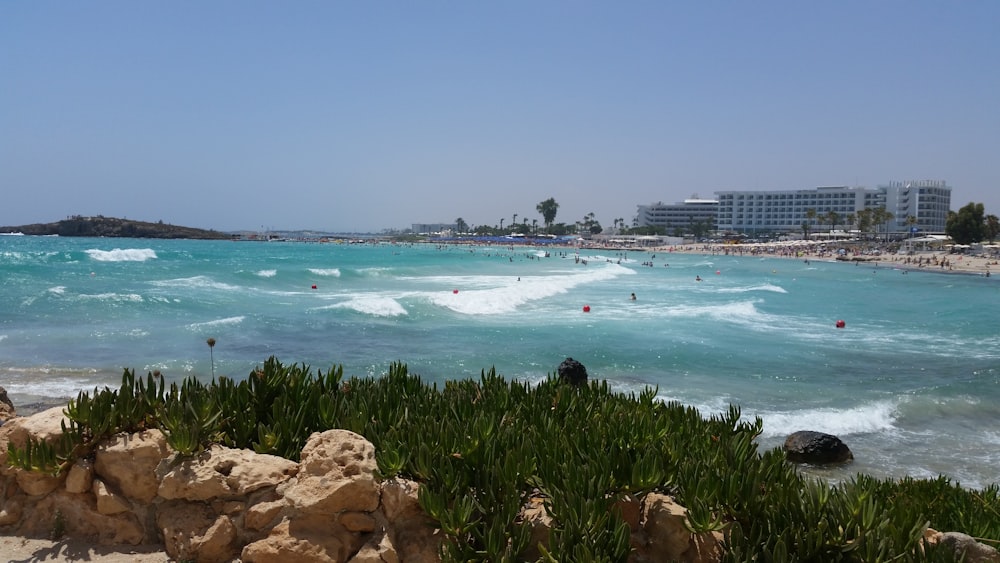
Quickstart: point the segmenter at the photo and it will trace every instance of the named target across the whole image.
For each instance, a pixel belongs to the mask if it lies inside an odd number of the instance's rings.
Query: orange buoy
[[[589,305],[584,305],[583,308],[583,312],[588,313],[589,313],[591,309]]]
[[[459,292],[459,290],[455,289],[453,289],[453,294],[458,294]]]
[[[836,328],[841,328],[841,329],[846,327],[846,324],[844,320],[837,320],[835,324]]]

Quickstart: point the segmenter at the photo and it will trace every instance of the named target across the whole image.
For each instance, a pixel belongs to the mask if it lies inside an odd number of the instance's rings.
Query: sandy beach
[[[748,256],[805,260],[858,262],[881,268],[889,268],[907,271],[924,271],[951,274],[977,275],[988,277],[1000,271],[1000,258],[993,256],[959,254],[942,251],[923,251],[910,254],[873,254],[851,253],[840,255],[834,250],[826,250],[822,244],[813,242],[790,241],[786,243],[766,243],[721,245],[691,244],[657,247],[648,250],[652,252],[676,252],[689,254],[716,255],[743,255]]]
[[[32,539],[13,536],[0,536],[0,560],[15,563],[22,563],[50,561],[84,561],[98,563],[162,563],[172,561],[167,555],[162,545],[118,546],[94,546],[83,540],[69,539],[56,541],[41,539]]]

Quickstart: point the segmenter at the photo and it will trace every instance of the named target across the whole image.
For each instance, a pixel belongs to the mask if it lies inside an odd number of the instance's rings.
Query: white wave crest
[[[310,268],[308,269],[311,273],[322,276],[340,277],[341,273],[339,268],[320,269],[316,268]]]
[[[721,288],[715,291],[722,293],[744,293],[749,292],[762,291],[787,294],[787,291],[782,287],[770,284],[758,285],[745,287]]]
[[[245,320],[245,316],[236,316],[197,323],[188,324],[188,329],[197,329],[209,327],[214,327],[232,325],[237,325],[241,323]]]
[[[93,249],[85,250],[92,260],[103,262],[112,262],[135,261],[140,262],[157,258],[155,251],[151,249],[119,249],[118,248],[108,251]]]
[[[796,431],[806,429],[841,436],[894,430],[898,412],[895,404],[888,401],[878,401],[843,410],[831,408],[812,409],[799,411],[763,413],[758,414],[764,421],[763,437],[773,437],[784,436]]]
[[[277,270],[273,269],[268,269],[266,270],[261,270],[256,272],[255,275],[266,278],[274,277],[277,273]]]
[[[518,278],[489,276],[444,277],[438,279],[456,289],[445,292],[430,292],[425,294],[426,298],[435,305],[448,308],[458,313],[470,315],[486,315],[508,313],[516,311],[518,307],[527,303],[567,292],[571,289],[580,285],[610,280],[622,275],[636,275],[634,270],[614,264],[609,264],[604,267],[572,271],[572,273],[544,276]],[[481,288],[468,290],[464,289],[471,286]]]
[[[659,312],[667,317],[686,318],[700,318],[706,316],[715,320],[726,322],[732,322],[744,324],[757,323],[763,320],[763,316],[757,309],[753,301],[739,301],[729,303],[702,305],[683,305],[673,306]]]
[[[91,300],[113,302],[124,302],[139,303],[143,302],[143,297],[138,294],[128,294],[106,293],[100,294],[79,294],[79,300]]]
[[[238,286],[217,282],[206,276],[196,276],[188,278],[180,278],[168,280],[151,281],[151,285],[162,287],[170,287],[199,289],[197,288],[208,289],[226,290],[228,291],[240,289]]]
[[[66,287],[64,286],[56,286],[48,289],[49,293],[51,293],[57,295],[62,295],[65,293]]]
[[[392,317],[403,316],[409,314],[406,310],[399,302],[389,297],[369,296],[355,298],[350,300],[325,307],[322,309],[347,309],[369,315],[380,317]]]

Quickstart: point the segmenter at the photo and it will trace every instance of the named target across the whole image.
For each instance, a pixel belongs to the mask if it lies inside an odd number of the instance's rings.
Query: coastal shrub
[[[802,476],[777,448],[760,452],[756,441],[764,428],[760,419],[746,420],[738,407],[707,417],[692,407],[658,400],[654,387],[628,394],[614,392],[604,380],[577,386],[561,384],[554,375],[536,385],[502,379],[494,370],[484,370],[478,379],[448,381],[440,388],[409,372],[404,364],[394,362],[382,377],[344,377],[341,367],[315,372],[306,365],[286,365],[271,357],[240,382],[223,376],[205,383],[191,377],[167,387],[158,373],[138,378],[126,369],[120,388],[81,393],[67,405],[63,437],[51,443],[30,442],[22,449],[9,446],[9,462],[15,467],[58,474],[109,434],[155,428],[163,430],[171,446],[181,455],[191,455],[214,443],[297,459],[311,433],[339,427],[365,436],[375,447],[378,472],[382,478],[405,477],[419,482],[418,502],[445,535],[441,556],[446,561],[522,561],[530,548],[545,561],[625,561],[630,553],[630,531],[620,512],[621,501],[640,501],[651,492],[669,493],[688,509],[687,525],[691,532],[723,531],[726,535],[726,561],[951,561],[955,556],[949,550],[922,545],[925,528],[962,531],[988,542],[1000,539],[1000,501],[996,485],[975,492],[943,478],[883,480],[861,475],[836,486]],[[554,520],[545,546],[530,546],[530,529],[520,518],[522,507],[542,504]]]

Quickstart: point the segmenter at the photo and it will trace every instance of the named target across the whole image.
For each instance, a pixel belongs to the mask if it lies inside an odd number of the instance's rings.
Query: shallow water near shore
[[[20,236],[0,238],[0,382],[17,405],[67,397],[105,385],[118,386],[123,367],[143,374],[158,369],[168,378],[227,376],[242,378],[269,356],[323,370],[342,364],[346,376],[380,375],[396,360],[431,383],[476,376],[493,366],[506,378],[539,382],[569,355],[583,363],[592,378],[607,379],[616,390],[630,392],[656,385],[660,398],[696,406],[707,416],[740,404],[744,416],[763,418],[762,447],[777,447],[790,432],[806,429],[838,434],[855,452],[855,463],[818,473],[835,480],[861,472],[879,476],[948,477],[975,489],[1000,481],[1000,288],[997,278],[914,271],[905,274],[890,267],[792,259],[631,251],[417,245],[98,239]]]

